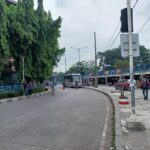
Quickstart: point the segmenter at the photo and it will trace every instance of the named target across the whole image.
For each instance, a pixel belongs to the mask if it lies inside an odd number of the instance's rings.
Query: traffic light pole
[[[133,66],[133,56],[132,41],[132,31],[131,16],[131,5],[130,7],[131,3],[130,5],[131,0],[127,0],[127,7],[128,21],[128,27],[129,41],[129,62],[130,66],[129,64],[130,68],[130,82],[131,92],[131,96],[132,110],[133,114],[135,114],[135,89],[133,77],[134,77]]]

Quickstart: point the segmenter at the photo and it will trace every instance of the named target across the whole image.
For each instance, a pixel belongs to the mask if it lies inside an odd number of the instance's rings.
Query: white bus
[[[66,74],[64,77],[64,83],[66,87],[82,87],[82,79],[81,74],[78,74],[74,73],[72,74]]]

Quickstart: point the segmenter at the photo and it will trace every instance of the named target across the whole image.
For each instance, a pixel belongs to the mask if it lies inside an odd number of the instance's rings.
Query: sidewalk
[[[136,107],[135,111],[136,115],[136,117],[144,123],[146,129],[144,131],[136,130],[127,130],[126,122],[128,118],[132,116],[131,97],[131,93],[130,91],[126,91],[125,90],[124,95],[128,97],[127,101],[129,101],[129,104],[127,105],[122,105],[118,103],[120,99],[119,100],[120,92],[116,90],[114,89],[116,88],[109,86],[99,86],[98,89],[103,92],[108,94],[113,100],[116,104],[116,105],[119,109],[120,120],[121,124],[121,130],[122,134],[123,144],[124,149],[129,150],[149,150],[150,148],[150,95],[148,101],[146,101],[143,99],[142,90],[140,89],[136,89],[135,92],[135,98],[136,104],[135,102]],[[119,148],[117,149],[119,150]],[[149,92],[150,94],[150,91]]]

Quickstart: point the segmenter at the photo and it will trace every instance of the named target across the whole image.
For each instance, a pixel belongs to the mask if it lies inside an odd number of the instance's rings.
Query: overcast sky
[[[88,60],[94,60],[94,32],[96,32],[97,38],[97,51],[105,51],[107,43],[109,42],[114,31],[120,21],[120,10],[126,7],[127,3],[127,0],[43,0],[44,4],[44,7],[46,11],[50,10],[52,14],[53,19],[56,19],[59,15],[63,18],[61,30],[60,47],[65,47],[66,49],[65,56],[62,57],[61,61],[56,71],[64,71],[65,65],[65,57],[67,61],[67,69],[73,64],[79,60],[78,53],[76,49],[71,49],[72,46],[77,48],[84,47],[89,47],[86,49],[81,49],[81,61]],[[142,26],[150,16],[150,0],[139,0],[134,10],[134,32],[137,33]],[[150,48],[150,21],[139,34],[140,44],[144,45],[148,48]],[[107,48],[115,48],[119,46],[120,42],[120,38],[119,36],[115,43],[110,47],[111,43]],[[131,6],[135,5],[136,0],[131,0]],[[113,39],[114,39],[120,30],[120,25],[119,27]]]

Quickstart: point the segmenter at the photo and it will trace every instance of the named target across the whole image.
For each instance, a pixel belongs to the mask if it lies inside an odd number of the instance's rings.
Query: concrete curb
[[[47,92],[43,92],[39,93],[26,96],[23,96],[11,98],[4,99],[0,99],[0,104],[13,102],[18,101],[20,101],[24,99],[29,98],[36,97],[49,94],[52,92],[50,91],[45,91]]]
[[[116,101],[107,93],[103,91],[102,91],[99,89],[91,87],[86,87],[84,88],[89,89],[97,91],[103,94],[107,97],[108,97],[112,104],[114,108],[115,112],[115,142],[116,150],[124,150],[123,138],[121,124],[120,112],[119,110],[117,101]]]

